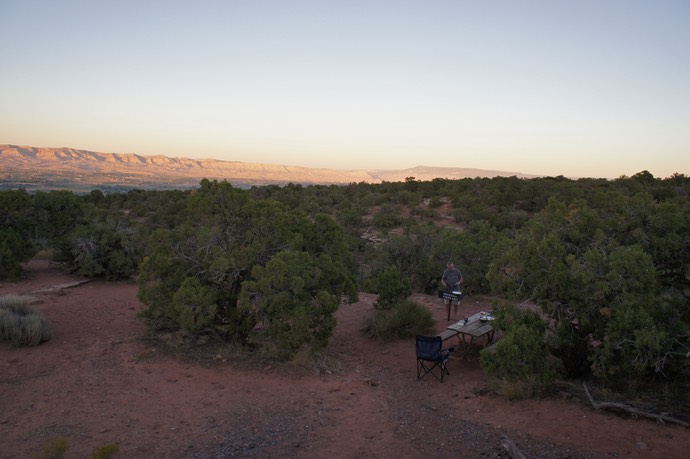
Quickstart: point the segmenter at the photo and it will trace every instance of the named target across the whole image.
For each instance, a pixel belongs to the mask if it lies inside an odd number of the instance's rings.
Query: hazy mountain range
[[[373,183],[402,181],[409,177],[419,180],[431,180],[435,178],[455,179],[480,177],[513,176],[528,178],[536,176],[523,173],[455,167],[435,167],[421,166],[399,170],[342,170],[207,159],[194,159],[159,155],[147,156],[130,153],[104,153],[68,148],[45,148],[11,145],[0,145],[0,188],[7,189],[19,188],[30,189],[70,189],[81,191],[92,189],[111,190],[139,188],[144,189],[183,189],[196,187],[203,178],[225,180],[239,187],[256,185],[296,183],[303,184],[343,184],[364,182]]]

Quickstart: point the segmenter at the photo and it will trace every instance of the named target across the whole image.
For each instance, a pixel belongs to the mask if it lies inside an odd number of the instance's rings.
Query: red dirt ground
[[[53,340],[32,348],[14,348],[0,343],[0,458],[34,458],[57,436],[69,442],[68,458],[88,458],[95,447],[117,442],[120,458],[177,457],[253,457],[356,458],[509,457],[499,441],[504,434],[529,458],[686,458],[690,449],[690,429],[596,411],[570,396],[515,402],[486,393],[487,380],[474,353],[467,361],[454,354],[449,364],[451,374],[443,384],[431,378],[416,381],[413,339],[383,343],[365,338],[360,331],[364,320],[373,311],[371,295],[362,294],[360,303],[342,306],[337,314],[338,324],[330,345],[315,369],[262,363],[254,367],[225,356],[203,363],[175,359],[145,337],[144,325],[134,316],[142,307],[136,297],[137,286],[133,281],[110,283],[96,281],[69,288],[51,288],[79,279],[63,274],[43,261],[32,261],[26,266],[27,274],[20,282],[0,282],[0,295],[19,294],[34,297],[36,307],[54,326]],[[430,307],[440,332],[446,325],[438,299],[417,294],[415,300]],[[491,307],[487,300],[467,297],[461,304],[461,316]]]

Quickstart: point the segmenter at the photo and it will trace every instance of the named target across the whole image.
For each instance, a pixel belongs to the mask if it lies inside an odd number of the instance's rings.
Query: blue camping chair
[[[416,340],[417,370],[417,375],[418,381],[430,373],[439,381],[443,383],[444,375],[450,375],[447,367],[447,363],[450,353],[454,351],[454,347],[442,349],[442,340],[440,336],[427,336],[417,335]]]

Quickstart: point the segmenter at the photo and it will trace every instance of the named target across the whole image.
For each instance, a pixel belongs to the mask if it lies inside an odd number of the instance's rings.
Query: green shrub
[[[306,252],[296,251],[281,251],[270,260],[265,267],[256,265],[251,272],[254,279],[243,282],[239,303],[242,313],[253,315],[260,319],[260,325],[251,331],[250,339],[261,346],[274,357],[286,360],[301,351],[317,352],[327,345],[336,324],[335,314],[338,308],[340,298],[327,290],[327,286],[341,281],[341,277],[331,259],[326,256],[315,257]]]
[[[545,324],[536,312],[519,310],[511,305],[506,305],[499,310],[496,323],[505,333],[504,337],[491,349],[486,349],[481,352],[480,362],[483,370],[487,373],[492,380],[492,384],[497,391],[511,398],[523,398],[530,397],[547,390],[557,377],[557,360],[551,357],[545,342],[544,334],[546,329]]]
[[[401,274],[397,268],[391,266],[384,269],[377,274],[375,279],[376,289],[379,297],[373,305],[378,309],[389,309],[395,304],[407,298],[412,292],[412,287],[410,281],[403,278]]]
[[[413,207],[410,211],[411,215],[415,215],[421,217],[429,219],[434,219],[438,218],[438,215],[433,209],[421,207]]]
[[[441,207],[443,205],[443,201],[437,196],[433,196],[430,200],[428,206],[433,209]]]
[[[211,326],[215,317],[217,310],[217,304],[216,300],[217,292],[205,286],[196,278],[189,278],[184,280],[178,290],[173,295],[172,307],[177,311],[181,328],[188,331],[198,331]]]
[[[45,319],[37,312],[29,306],[26,299],[22,297],[13,295],[0,297],[0,341],[6,341],[17,347],[24,346],[34,346],[51,339],[52,335],[52,331],[49,322]]]
[[[21,270],[21,262],[26,261],[29,257],[30,253],[26,242],[19,233],[10,228],[0,230],[0,279],[13,278],[19,277]]]
[[[378,228],[393,228],[402,224],[404,220],[399,209],[395,206],[386,204],[379,209],[374,215],[372,221],[373,225]]]
[[[409,300],[405,300],[394,304],[391,309],[383,310],[376,310],[366,321],[363,330],[366,336],[371,338],[388,339],[394,339],[411,337],[420,334],[427,334],[434,324],[431,312],[427,308]]]
[[[329,215],[319,214],[311,216],[273,199],[251,199],[250,194],[229,184],[203,180],[199,191],[191,195],[184,223],[171,228],[159,228],[150,236],[146,255],[138,266],[138,297],[147,307],[139,314],[152,330],[184,331],[244,346],[279,359],[289,360],[297,352],[317,352],[327,345],[335,326],[335,314],[343,296],[351,303],[357,299],[356,266],[347,233]],[[293,192],[288,200],[298,207],[304,202],[301,187],[290,187]],[[279,189],[264,189],[265,196]]]
[[[127,278],[133,275],[147,250],[145,231],[141,227],[123,220],[103,217],[98,217],[101,219],[92,222],[87,226],[78,226],[69,235],[63,243],[58,257],[73,266],[78,274],[89,277],[95,277],[102,276],[109,280]]]

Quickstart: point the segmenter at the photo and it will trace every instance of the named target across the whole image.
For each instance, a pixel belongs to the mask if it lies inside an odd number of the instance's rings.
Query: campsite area
[[[416,380],[414,340],[379,341],[366,338],[361,331],[364,319],[372,313],[376,296],[362,293],[358,303],[342,305],[337,313],[337,326],[328,348],[314,365],[279,364],[238,358],[238,353],[226,347],[204,357],[175,353],[175,334],[164,340],[151,340],[136,313],[141,310],[135,281],[77,283],[79,278],[65,274],[45,260],[33,260],[25,265],[22,280],[0,282],[0,295],[17,294],[31,297],[33,304],[53,325],[53,339],[32,348],[13,348],[3,342],[0,347],[0,458],[37,458],[54,438],[64,438],[69,446],[65,458],[84,458],[101,445],[115,443],[120,447],[115,457],[137,458],[168,457],[210,458],[245,457],[359,458],[510,457],[500,441],[507,436],[527,458],[685,458],[690,444],[690,428],[596,410],[574,392],[565,390],[540,400],[511,401],[490,393],[475,350],[467,360],[453,354],[449,364],[450,375],[442,384],[430,377]],[[447,325],[439,298],[416,294],[412,298],[432,311],[439,332]],[[461,304],[459,317],[492,307],[490,298],[466,297]]]

